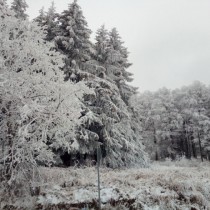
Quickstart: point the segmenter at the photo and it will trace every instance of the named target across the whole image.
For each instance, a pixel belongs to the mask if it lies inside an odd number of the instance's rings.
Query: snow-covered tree
[[[60,69],[63,65],[63,60],[60,54],[51,50],[53,45],[43,40],[44,36],[41,29],[34,24],[24,21],[20,22],[14,17],[5,15],[0,11],[1,22],[0,23],[0,120],[0,146],[1,150],[0,157],[1,183],[5,184],[10,190],[17,190],[17,185],[21,190],[21,186],[25,185],[24,179],[29,185],[31,181],[38,163],[48,165],[55,162],[56,154],[61,154],[67,151],[75,152],[79,150],[79,145],[76,139],[75,127],[79,124],[79,120],[82,106],[81,100],[84,93],[90,94],[89,88],[82,82],[75,84],[63,82],[64,75]]]
[[[44,11],[44,7],[43,7],[39,10],[39,14],[34,20],[36,23],[37,21],[38,26],[42,27],[46,25],[46,12]]]
[[[52,2],[50,7],[49,8],[47,13],[46,14],[46,23],[47,29],[46,27],[47,33],[47,37],[45,38],[49,41],[53,40],[55,38],[57,30],[58,24],[58,19],[57,21],[58,15],[56,12],[56,9],[54,3],[55,2]]]
[[[55,36],[57,35],[58,29],[58,14],[55,7],[54,0],[46,13],[44,10],[44,8],[43,8],[39,11],[39,15],[33,20],[38,23],[38,25],[45,29],[46,37],[45,39],[48,41],[50,41],[54,40]]]
[[[58,19],[59,21],[59,31],[56,38],[55,38],[58,50],[67,56],[66,60],[66,64],[65,71],[66,79],[72,78],[70,79],[72,80],[79,76],[78,73],[79,70],[85,70],[85,63],[90,60],[91,48],[91,43],[89,39],[91,32],[84,17],[81,9],[76,0],[68,6],[68,10],[64,10]],[[81,80],[80,78],[76,78],[79,80]]]
[[[109,33],[108,35],[108,30],[106,30],[105,25],[103,25],[97,30],[95,40],[96,40],[95,47],[96,52],[95,53],[95,59],[102,65],[106,63],[108,54],[108,40],[109,36],[108,38]]]
[[[107,79],[115,84],[116,84],[119,89],[121,96],[127,105],[129,100],[129,99],[132,95],[136,93],[136,88],[132,87],[126,83],[132,81],[131,75],[132,77],[132,73],[128,72],[126,69],[132,65],[128,62],[128,54],[127,50],[123,45],[121,38],[118,33],[116,28],[113,28],[109,34],[103,25],[97,32],[96,39],[95,48],[96,60],[100,63],[98,64],[102,66],[107,70],[105,71]]]
[[[106,165],[113,167],[127,166],[131,164],[139,163],[139,165],[146,166],[146,157],[141,144],[139,135],[136,136],[133,130],[132,119],[132,115],[129,111],[127,106],[121,97],[119,89],[114,81],[109,78],[106,74],[106,67],[105,63],[108,57],[102,60],[97,52],[102,45],[99,44],[97,49],[97,43],[95,50],[89,39],[90,37],[90,30],[89,30],[81,9],[75,0],[58,18],[59,24],[58,23],[59,29],[56,33],[55,41],[57,48],[65,57],[65,63],[64,72],[66,76],[66,79],[77,83],[80,81],[84,81],[86,85],[94,90],[94,93],[87,94],[84,96],[83,103],[84,104],[80,123],[78,127],[77,138],[79,145],[80,151],[75,154],[70,151],[65,153],[62,157],[66,162],[66,165],[72,165],[76,159],[81,163],[88,159],[95,159],[96,147],[97,143],[100,142],[102,151],[103,161]],[[106,42],[107,48],[109,39],[109,38],[107,33]],[[126,131],[122,130],[122,126],[126,126]],[[107,54],[105,47],[104,53]],[[98,37],[100,40],[100,31]],[[106,31],[102,26],[102,30]]]
[[[12,5],[11,3],[11,8],[15,13],[15,17],[16,17],[20,19],[24,19],[23,20],[27,19],[28,15],[25,13],[27,8],[28,8],[28,6],[25,0],[13,0]]]
[[[83,118],[90,124],[86,124],[85,128],[84,133],[91,131],[95,137],[95,141],[98,141],[102,143],[101,147],[102,151],[103,163],[111,167],[116,167],[129,166],[137,164],[140,166],[147,166],[147,156],[143,151],[143,147],[141,143],[141,135],[138,129],[138,125],[133,122],[133,117],[124,101],[123,101],[121,97],[117,86],[110,82],[104,79],[100,78],[96,78],[92,81],[87,81],[87,84],[95,90],[96,97],[90,99],[86,101],[87,107],[91,110],[92,116],[86,115]],[[81,135],[82,139],[86,136],[87,143],[90,147],[93,144],[88,144],[93,138],[88,138],[88,135]]]
[[[209,106],[209,93],[206,86],[199,82],[194,82],[192,85],[171,91],[164,88],[154,92],[146,92],[138,96],[132,103],[134,109],[142,126],[142,130],[143,140],[149,153],[153,159],[159,157],[161,158],[170,157],[174,159],[177,156],[183,155],[190,159],[192,157],[196,158],[200,155],[202,160],[209,155],[209,135],[210,133],[208,108]],[[154,139],[156,143],[154,145],[153,141]]]

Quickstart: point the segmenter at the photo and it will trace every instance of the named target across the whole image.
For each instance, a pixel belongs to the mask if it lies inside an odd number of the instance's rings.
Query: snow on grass
[[[105,168],[101,168],[101,199],[104,209],[113,209],[118,207],[116,206],[128,206],[124,209],[134,208],[132,209],[154,210],[183,209],[196,210],[201,209],[210,210],[210,167],[209,163],[202,164],[200,163],[195,166],[187,167],[185,165],[181,166],[176,166],[172,164],[168,166],[169,163],[160,163],[158,164],[153,164],[149,169],[140,169],[136,168],[119,170],[113,170]],[[38,203],[46,205],[58,204],[59,202],[63,204],[81,204],[83,205],[88,204],[92,206],[96,205],[98,193],[97,190],[97,173],[95,168],[70,168],[66,169],[56,168],[40,168],[47,186],[42,188]]]
[[[153,163],[150,168],[111,169],[105,168],[100,168],[101,180],[101,201],[103,210],[128,210],[126,209],[139,210],[210,210],[210,162],[203,163],[193,160],[192,161],[182,160],[178,162],[172,162],[168,160],[164,162]],[[33,197],[25,197],[26,202],[19,198],[10,202],[9,199],[0,205],[0,209],[9,209],[11,205],[17,209],[67,209],[81,209],[88,206],[91,209],[98,209],[97,204],[98,195],[97,180],[97,171],[95,167],[79,168],[51,168],[39,167],[42,183],[39,183],[39,193]]]

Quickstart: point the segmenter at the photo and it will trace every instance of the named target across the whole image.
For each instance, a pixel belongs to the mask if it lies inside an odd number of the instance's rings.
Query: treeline
[[[192,85],[183,87],[179,89],[171,90],[164,88],[154,92],[145,92],[132,99],[133,109],[138,117],[139,122],[142,128],[142,137],[148,153],[153,160],[160,160],[168,157],[174,159],[181,156],[184,156],[189,159],[196,158],[206,159],[210,160],[210,88],[200,82],[196,81]]]

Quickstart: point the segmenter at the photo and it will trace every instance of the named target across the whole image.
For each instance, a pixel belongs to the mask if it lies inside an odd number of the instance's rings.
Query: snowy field
[[[190,161],[183,160],[173,163],[170,161],[152,164],[151,168],[141,169],[136,168],[120,170],[115,170],[104,168],[101,169],[101,195],[102,209],[114,209],[122,210],[126,209],[159,210],[210,210],[210,166],[209,162],[201,163],[194,161]],[[66,169],[58,168],[40,168],[43,180],[39,195],[14,203],[14,205],[19,206],[23,209],[23,204],[26,209],[47,209],[51,210],[70,209],[74,210],[78,209],[97,209],[97,198],[98,194],[97,187],[97,172],[95,167],[88,167],[86,168],[70,168]]]

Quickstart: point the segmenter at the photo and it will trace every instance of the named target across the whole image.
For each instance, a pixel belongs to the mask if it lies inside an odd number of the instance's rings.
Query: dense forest
[[[200,82],[196,81],[191,85],[170,91],[166,88],[159,89],[158,91],[152,92],[145,92],[133,97],[131,104],[141,126],[142,132],[142,138],[147,151],[153,160],[158,160],[168,158],[175,159],[179,157],[184,156],[189,159],[194,158],[198,158],[210,160],[210,87],[207,87]]]
[[[140,93],[130,83],[133,79],[133,75],[128,71],[131,64],[128,59],[129,53],[116,28],[108,31],[103,24],[96,33],[94,44],[90,39],[91,32],[81,9],[76,0],[68,5],[68,8],[61,13],[57,13],[54,2],[47,11],[42,8],[34,20],[30,21],[26,12],[28,6],[25,0],[14,0],[10,7],[5,0],[0,0],[0,181],[5,191],[20,189],[21,183],[26,180],[29,182],[37,176],[39,166],[63,167],[92,165],[96,164],[96,150],[99,146],[101,153],[102,165],[111,168],[117,168],[137,166],[142,167],[148,167],[150,160],[164,160],[169,157],[174,160],[179,157],[184,156],[189,159],[193,158],[210,159],[210,88],[199,82],[195,82],[191,85],[174,90],[163,88],[157,91]]]

